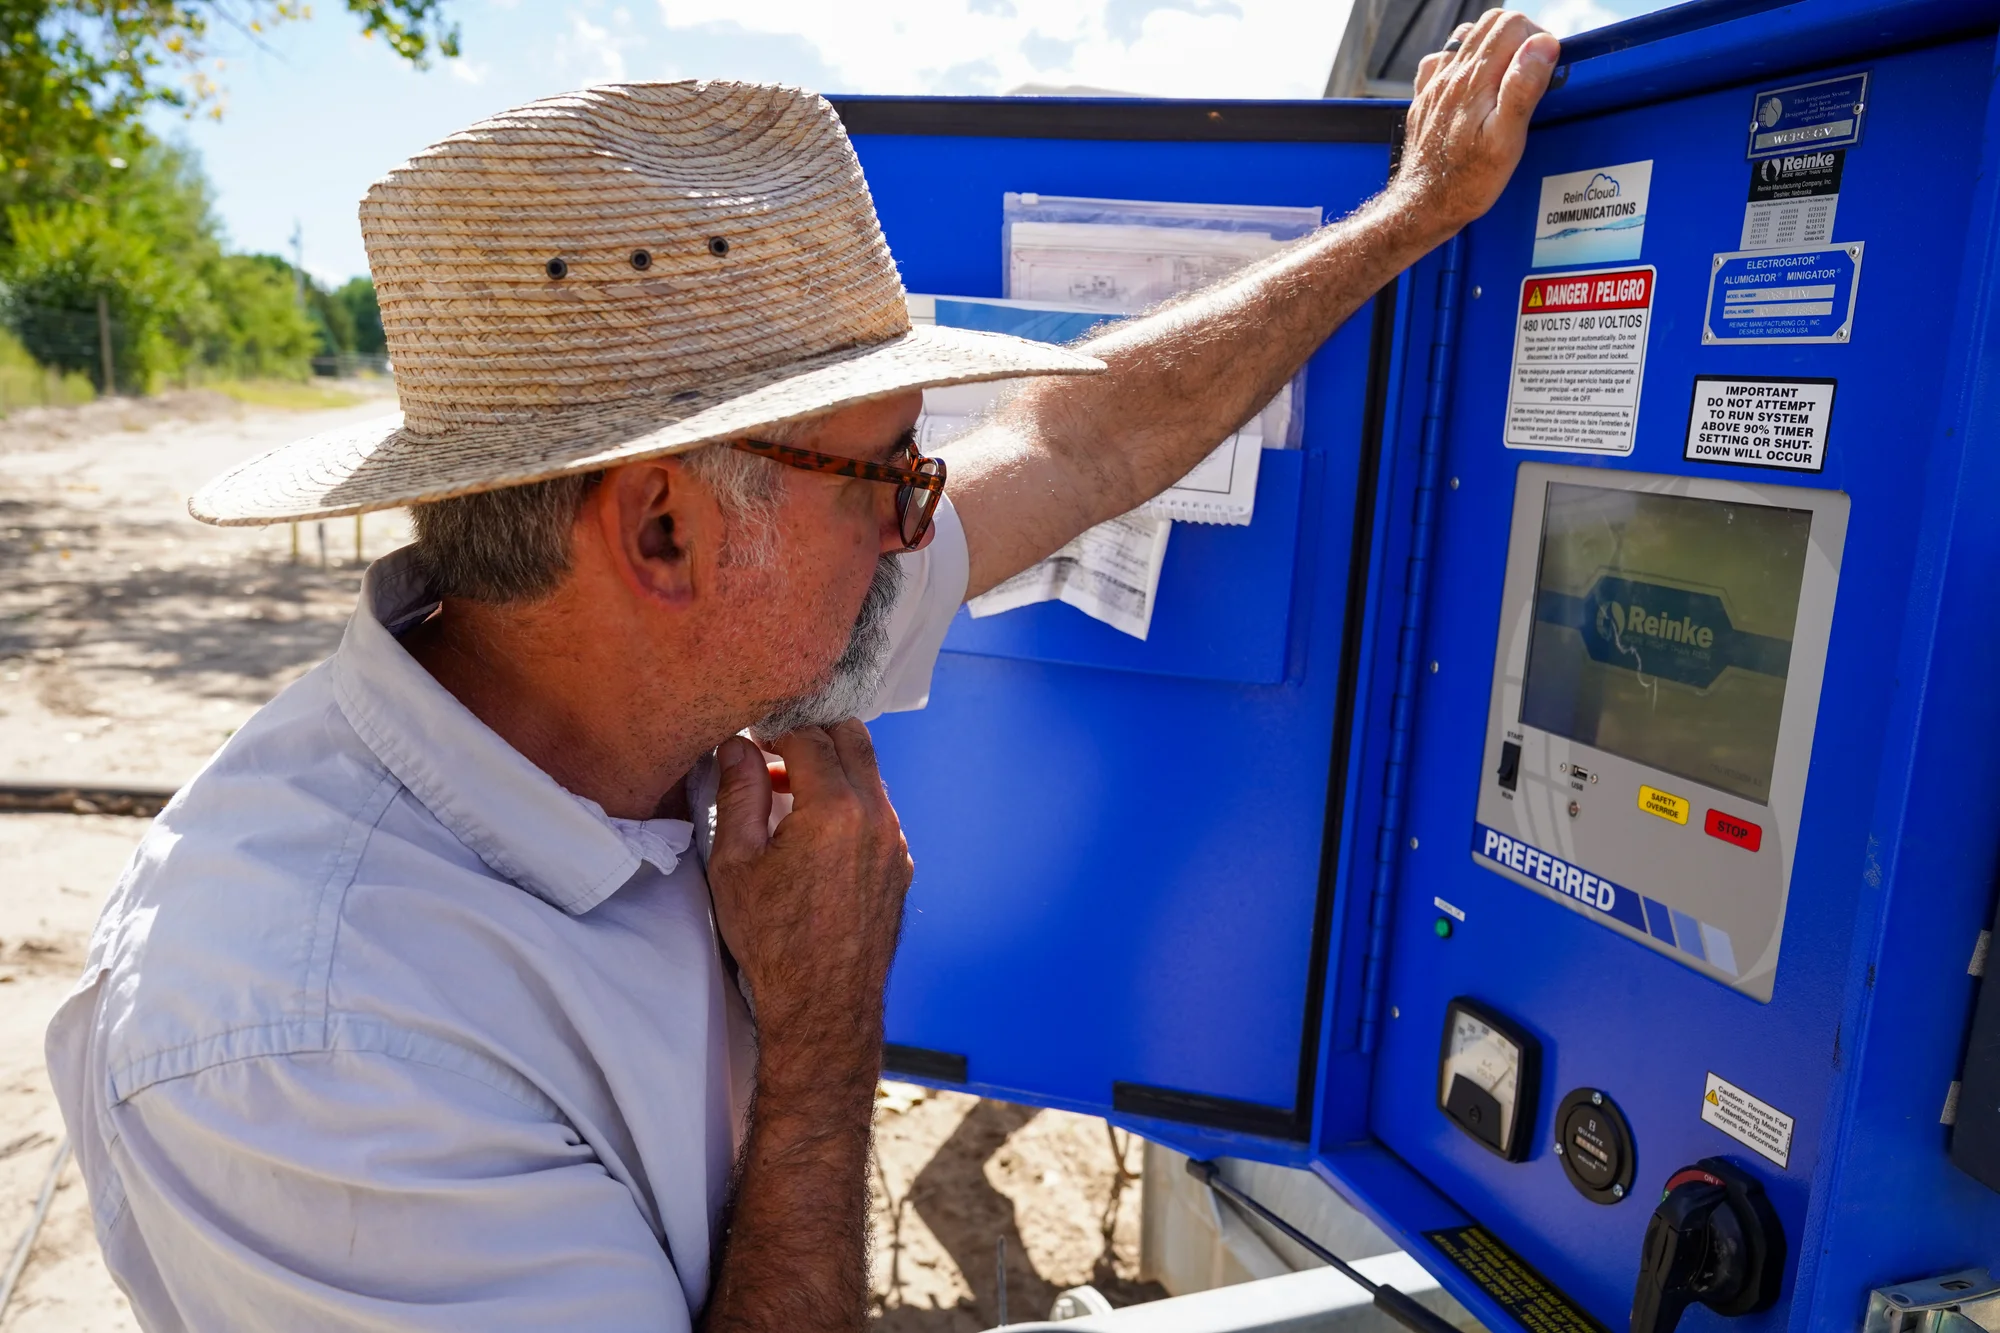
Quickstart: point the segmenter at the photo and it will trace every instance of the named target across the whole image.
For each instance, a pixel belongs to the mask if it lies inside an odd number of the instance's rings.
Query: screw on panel
[[[1611,1191],[1614,1198],[1620,1198],[1624,1197],[1625,1189],[1623,1185],[1614,1183]]]
[[[1568,813],[1571,818],[1579,817],[1581,808],[1579,802],[1572,800],[1568,806]]]
[[[1419,844],[1418,838],[1413,836],[1409,840],[1409,845],[1412,850],[1418,849]]]
[[[1591,1095],[1591,1101],[1593,1105],[1602,1105],[1604,1100],[1603,1095],[1597,1091],[1593,1091]]]
[[[1560,1156],[1564,1154],[1564,1148],[1561,1141],[1554,1142],[1553,1149],[1555,1155]]]
[[[1471,289],[1471,297],[1476,300],[1481,298],[1483,291],[1482,286],[1474,285]]]
[[[1391,1019],[1396,1019],[1400,1018],[1400,1012],[1399,1007],[1392,1005],[1389,1010]]]
[[[1439,672],[1440,666],[1439,661],[1433,660],[1430,664],[1430,670],[1433,675]]]
[[[1460,484],[1458,478],[1454,476],[1448,480],[1449,489],[1453,490],[1457,490]]]

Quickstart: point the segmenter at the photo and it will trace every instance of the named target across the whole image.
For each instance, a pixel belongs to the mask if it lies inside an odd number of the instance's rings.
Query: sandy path
[[[351,520],[326,523],[326,567],[313,524],[301,531],[302,560],[292,563],[288,529],[212,529],[186,517],[186,496],[204,480],[241,459],[303,435],[380,415],[386,400],[329,413],[242,411],[218,397],[184,394],[164,403],[111,403],[0,420],[0,779],[178,786],[264,701],[333,650],[359,584]],[[1004,1242],[1011,1318],[1041,1317],[1059,1289],[1092,1281],[1118,1304],[1164,1294],[1136,1284],[1139,1146],[1095,1119],[889,1085],[877,1105],[878,1168],[874,1184],[876,1311],[885,1330],[980,1330],[997,1320],[996,1242]],[[98,908],[145,825],[119,817],[0,814],[0,1264],[21,1232],[62,1131],[41,1059],[42,1032],[78,974]],[[136,1327],[97,1254],[82,1183],[71,1165],[13,1303],[0,1317],[5,1333],[107,1333]],[[364,526],[365,556],[375,558],[408,538],[402,515],[372,515]]]

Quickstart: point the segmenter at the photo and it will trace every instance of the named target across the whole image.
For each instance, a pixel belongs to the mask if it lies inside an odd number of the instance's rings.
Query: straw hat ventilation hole
[[[730,247],[729,241],[725,237],[717,235],[710,238],[707,243],[709,251],[713,256],[722,257],[728,254]]]
[[[651,268],[653,260],[651,252],[643,247],[630,251],[629,262],[634,270],[643,272]],[[562,257],[553,257],[544,265],[547,276],[553,280],[560,280],[566,277],[570,267]],[[718,257],[727,256],[731,245],[726,237],[716,236],[708,239],[707,246],[710,253]]]

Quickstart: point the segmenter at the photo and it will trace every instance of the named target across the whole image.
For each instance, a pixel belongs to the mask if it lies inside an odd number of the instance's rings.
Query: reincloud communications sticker
[[[1543,177],[1531,267],[1590,265],[1636,259],[1641,254],[1653,162],[1649,160]]]

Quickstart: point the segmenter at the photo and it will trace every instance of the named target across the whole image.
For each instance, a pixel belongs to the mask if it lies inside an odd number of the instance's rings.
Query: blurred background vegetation
[[[312,372],[375,362],[385,350],[373,285],[364,277],[329,290],[280,255],[231,253],[198,158],[149,129],[146,116],[158,108],[221,115],[217,31],[254,43],[271,26],[308,15],[299,0],[0,0],[0,413],[25,404],[82,402],[100,392],[149,393],[173,385],[249,379],[303,380]],[[416,65],[458,52],[458,31],[442,17],[443,0],[343,0],[364,31]]]

